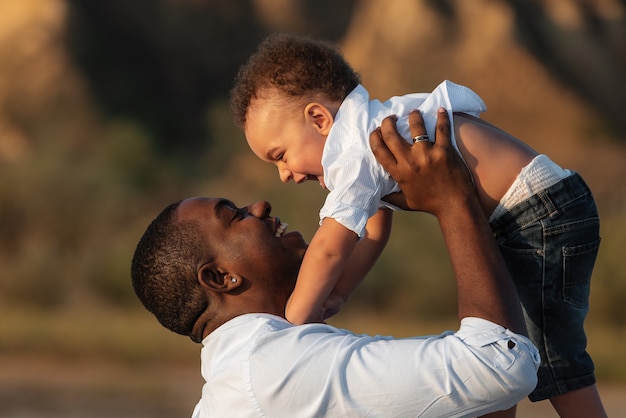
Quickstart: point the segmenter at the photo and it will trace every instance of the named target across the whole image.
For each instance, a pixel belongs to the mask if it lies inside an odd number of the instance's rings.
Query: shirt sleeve
[[[368,219],[377,211],[380,206],[382,196],[381,193],[380,182],[384,181],[379,175],[379,170],[372,162],[369,155],[363,155],[362,150],[355,150],[349,158],[345,158],[341,161],[336,161],[327,167],[327,171],[334,178],[341,178],[342,180],[333,185],[320,212],[320,221],[327,217],[334,219],[348,229],[354,232],[361,239],[364,235]]]
[[[442,107],[448,111],[451,127],[454,137],[453,120],[453,112],[462,112],[477,117],[483,112],[487,110],[485,103],[474,91],[467,87],[445,80],[437,86],[418,108],[422,114],[427,132],[432,141],[434,140],[438,109]],[[458,153],[459,151],[455,138],[453,137],[453,145]],[[402,125],[399,121],[398,125]]]
[[[324,177],[329,193],[320,212],[320,221],[328,217],[334,219],[348,229],[356,233],[359,238],[364,237],[367,221],[380,207],[383,189],[389,181],[388,175],[378,164],[369,148],[369,136],[371,122],[369,118],[367,91],[360,85],[342,104],[335,122],[327,139],[322,158],[322,165],[324,169]]]
[[[327,417],[388,416],[474,416],[511,407],[534,389],[539,355],[527,339],[492,323],[475,318],[464,319],[460,331],[422,338],[394,339],[389,337],[356,335],[321,324],[312,324],[293,328],[265,339],[253,353],[251,368],[252,390],[267,416],[323,416]]]

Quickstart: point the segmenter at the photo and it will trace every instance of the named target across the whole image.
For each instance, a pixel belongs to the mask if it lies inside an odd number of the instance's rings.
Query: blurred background
[[[140,305],[130,285],[129,267],[134,247],[149,222],[169,203],[193,195],[227,196],[242,206],[260,199],[270,200],[276,214],[310,239],[325,195],[317,184],[281,185],[274,168],[255,159],[231,120],[226,100],[236,72],[266,34],[277,32],[299,33],[335,42],[361,76],[372,97],[382,99],[411,92],[429,92],[445,78],[470,87],[484,99],[489,109],[482,117],[518,137],[565,167],[579,171],[593,189],[601,215],[602,244],[593,277],[587,333],[606,405],[617,412],[626,393],[626,364],[623,360],[626,313],[626,180],[626,2],[622,0],[343,0],[130,0],[0,0],[0,417],[188,417],[200,395],[199,346],[162,328]],[[373,271],[342,312],[331,323],[361,332],[402,336],[439,332],[456,324],[456,297],[450,265],[434,218],[424,214],[397,213],[390,243]],[[539,409],[522,409],[518,416],[540,416]]]

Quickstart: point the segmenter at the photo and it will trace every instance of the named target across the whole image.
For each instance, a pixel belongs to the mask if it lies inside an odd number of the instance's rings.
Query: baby
[[[592,361],[587,353],[583,324],[588,304],[589,282],[599,244],[599,221],[593,197],[581,177],[575,172],[563,169],[519,140],[477,117],[487,109],[482,100],[468,88],[444,80],[432,93],[409,94],[382,102],[371,100],[358,75],[341,54],[330,44],[292,35],[280,34],[268,37],[240,70],[231,93],[231,107],[235,122],[242,129],[251,150],[262,160],[276,165],[282,182],[318,181],[329,192],[320,213],[320,224],[305,255],[295,288],[286,310],[286,318],[296,324],[320,321],[336,313],[372,267],[386,244],[390,233],[393,207],[384,200],[386,196],[399,190],[396,183],[375,160],[369,147],[369,135],[389,114],[399,117],[397,125],[404,137],[409,139],[407,118],[410,111],[417,109],[421,112],[428,135],[412,138],[415,143],[433,138],[437,111],[442,108],[449,112],[454,144],[472,176],[481,205],[490,222],[520,294],[531,338],[541,352],[543,362],[533,400],[545,399],[560,393],[558,380],[575,388],[596,387]],[[551,370],[551,353],[565,354],[564,366]]]

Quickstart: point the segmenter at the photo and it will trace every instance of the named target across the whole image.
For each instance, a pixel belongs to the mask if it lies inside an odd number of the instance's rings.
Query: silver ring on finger
[[[428,135],[418,135],[412,138],[414,143],[422,142],[427,141],[428,143],[429,139]]]

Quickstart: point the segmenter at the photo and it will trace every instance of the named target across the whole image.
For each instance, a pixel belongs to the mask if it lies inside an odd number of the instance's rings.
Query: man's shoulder
[[[257,334],[253,349],[256,354],[265,353],[285,361],[289,359],[295,361],[298,357],[309,354],[313,356],[319,355],[327,349],[331,350],[341,344],[344,339],[359,338],[354,333],[325,324],[306,324],[296,326],[288,323],[288,327],[281,327],[280,324],[270,324]]]

